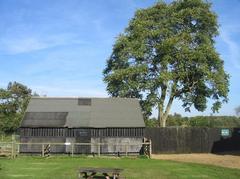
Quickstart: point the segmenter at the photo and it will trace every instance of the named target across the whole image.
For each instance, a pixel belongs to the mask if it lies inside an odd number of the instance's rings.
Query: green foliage
[[[207,98],[213,101],[212,111],[217,112],[223,102],[227,102],[227,98],[229,82],[229,77],[224,70],[223,63],[215,49],[214,44],[214,39],[218,33],[217,15],[211,11],[211,5],[203,0],[179,0],[168,4],[161,1],[149,8],[137,10],[134,17],[130,21],[128,26],[123,33],[119,36],[114,45],[112,54],[108,60],[107,65],[104,71],[104,80],[107,84],[107,90],[111,96],[118,97],[130,97],[140,99],[145,119],[149,117],[154,106],[158,106],[159,115],[158,119],[164,126],[174,98],[175,99],[181,100],[186,111],[190,111],[191,107],[195,108],[199,111],[204,111],[207,107]]]
[[[187,117],[183,117],[179,114],[175,113],[174,115],[169,115],[167,123],[167,126],[184,126],[182,127],[187,126],[185,127],[189,126],[189,118]]]
[[[232,116],[204,116],[186,117],[182,117],[182,116],[178,114],[173,114],[175,115],[169,115],[168,121],[167,122],[167,126],[172,126],[191,127],[201,127],[220,128],[224,127],[229,128],[240,127],[240,117]],[[151,118],[153,119],[145,120],[148,122],[145,122],[146,126],[149,127],[157,127],[157,121],[155,118]]]
[[[12,142],[13,141],[13,135],[7,135],[3,133],[4,134],[0,134],[0,142]],[[15,139],[17,137],[15,136],[14,136]]]
[[[190,118],[189,122],[189,126],[209,127],[228,127],[226,128],[240,127],[240,118],[238,118],[234,116],[198,116]]]
[[[146,127],[158,127],[158,122],[156,118],[151,118],[149,119],[145,119],[145,123]]]
[[[0,88],[0,131],[6,133],[11,133],[15,131],[19,126],[23,116],[28,104],[29,100],[31,96],[31,89],[24,85],[16,82],[10,82],[7,87],[6,89]]]

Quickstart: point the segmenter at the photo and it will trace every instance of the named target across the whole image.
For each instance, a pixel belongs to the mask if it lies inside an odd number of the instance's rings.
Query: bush
[[[167,121],[167,126],[173,126],[192,127],[199,127],[222,128],[224,127],[229,128],[240,127],[240,117],[232,116],[204,116],[186,117],[182,117],[182,116],[178,114],[173,114],[175,115],[169,115],[169,117]],[[155,117],[147,120],[146,119],[145,123],[147,127],[158,127],[158,122]]]

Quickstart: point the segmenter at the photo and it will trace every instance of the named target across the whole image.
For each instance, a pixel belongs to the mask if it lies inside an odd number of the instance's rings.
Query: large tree
[[[7,87],[6,89],[2,88],[0,88],[0,130],[3,132],[13,132],[18,128],[23,116],[28,104],[32,91],[26,86],[20,83],[14,82],[10,82]]]
[[[223,62],[216,50],[214,46],[215,38],[218,33],[217,15],[211,9],[211,4],[202,0],[178,0],[169,4],[162,2],[157,3],[150,8],[137,10],[134,17],[130,21],[128,26],[123,33],[119,35],[113,47],[112,53],[107,62],[107,65],[104,71],[104,80],[107,84],[107,90],[112,97],[134,97],[140,100],[145,117],[151,115],[152,107],[157,107],[158,111],[159,126],[165,126],[168,115],[173,102],[176,99],[182,101],[182,105],[188,112],[193,105],[199,111],[204,111],[207,107],[207,102],[208,98],[212,100],[212,109],[214,113],[219,110],[223,102],[227,102],[227,98],[229,82],[229,77],[224,70]]]

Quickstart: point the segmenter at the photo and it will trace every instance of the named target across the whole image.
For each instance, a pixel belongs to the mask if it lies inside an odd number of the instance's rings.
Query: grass
[[[79,157],[57,156],[46,158],[26,156],[22,156],[14,160],[5,158],[0,158],[0,179],[11,178],[17,178],[21,179],[34,178],[43,178],[54,179],[52,178],[60,179],[77,178],[77,172],[80,167],[110,167],[123,168],[124,172],[121,174],[128,179],[132,178],[137,179],[145,179],[154,178],[158,179],[165,178],[217,178],[215,179],[224,178],[229,178],[233,179],[236,178],[240,178],[240,170],[219,167],[206,165],[195,164],[158,160],[149,159],[129,158],[99,158]]]

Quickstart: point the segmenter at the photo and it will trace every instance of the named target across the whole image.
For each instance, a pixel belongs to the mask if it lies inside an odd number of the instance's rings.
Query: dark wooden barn
[[[141,144],[144,136],[145,125],[143,119],[139,103],[137,99],[123,98],[67,98],[45,97],[35,97],[31,99],[20,127],[20,142],[26,144],[20,146],[20,152],[30,153],[41,152],[41,145],[34,145],[31,143],[92,143],[97,145],[76,146],[74,148],[74,153],[88,153],[97,152],[98,149],[96,148],[98,143],[104,143],[117,144],[122,143]],[[106,153],[123,152],[124,148],[120,146],[109,145],[101,146],[101,153]],[[70,149],[69,146],[63,145],[53,145],[50,152],[59,153],[68,153]],[[134,145],[127,150],[130,152],[139,152],[140,146]]]

